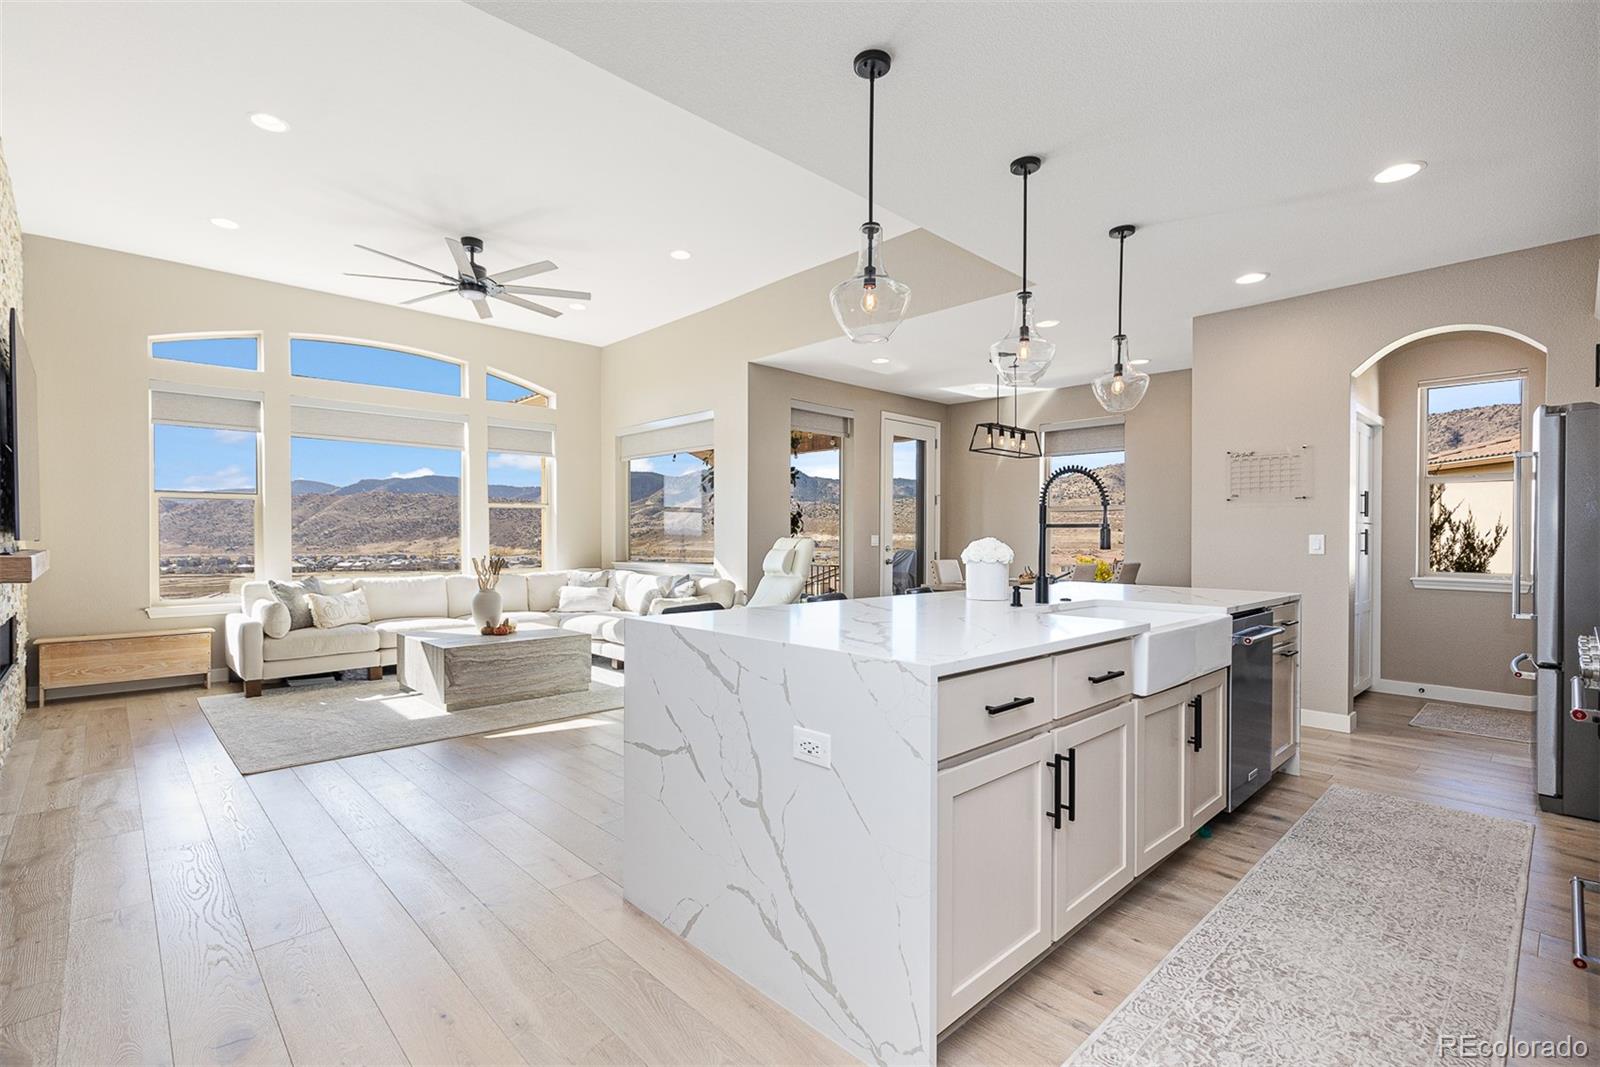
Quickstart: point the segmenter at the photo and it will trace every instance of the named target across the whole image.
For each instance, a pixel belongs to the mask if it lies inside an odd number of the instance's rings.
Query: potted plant
[[[472,563],[479,589],[473,597],[471,608],[474,623],[481,632],[486,632],[500,625],[503,615],[502,596],[496,587],[501,573],[506,568],[506,559],[495,554],[479,558],[473,558]]]
[[[963,550],[961,557],[966,569],[966,598],[973,600],[1004,601],[1009,597],[1009,566],[1015,557],[1012,548],[997,539],[985,537],[973,542]]]

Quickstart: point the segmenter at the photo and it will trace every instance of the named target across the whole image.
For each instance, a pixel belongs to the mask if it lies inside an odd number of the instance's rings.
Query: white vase
[[[473,595],[471,608],[474,623],[480,630],[487,626],[497,626],[502,620],[502,597],[498,590],[492,589],[482,590]]]
[[[966,565],[966,598],[972,600],[995,601],[1006,601],[1009,597],[1009,570],[1006,564],[990,562],[973,562]]]

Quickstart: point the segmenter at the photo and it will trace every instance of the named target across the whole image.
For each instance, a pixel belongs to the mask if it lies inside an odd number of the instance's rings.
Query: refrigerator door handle
[[[1522,591],[1524,554],[1523,549],[1525,509],[1523,488],[1524,482],[1524,462],[1534,457],[1532,453],[1519,451],[1513,454],[1513,489],[1511,534],[1512,538],[1511,615],[1514,620],[1529,620],[1535,617],[1535,611],[1524,612]]]
[[[1510,663],[1510,670],[1514,678],[1522,680],[1537,680],[1537,667],[1529,654],[1524,652],[1516,655]],[[1523,661],[1527,661],[1528,667],[1523,669],[1517,665]]]

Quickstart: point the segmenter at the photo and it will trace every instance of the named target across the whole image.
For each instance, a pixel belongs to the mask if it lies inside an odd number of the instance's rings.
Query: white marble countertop
[[[960,591],[646,617],[628,620],[630,626],[645,622],[684,627],[732,637],[840,652],[860,658],[888,660],[925,668],[930,675],[938,677],[1081,648],[1146,632],[1148,624],[1084,617],[1027,602],[1020,609],[1003,602],[968,601]],[[1299,598],[1294,593],[1060,582],[1053,587],[1053,598],[1211,609],[1231,613]]]

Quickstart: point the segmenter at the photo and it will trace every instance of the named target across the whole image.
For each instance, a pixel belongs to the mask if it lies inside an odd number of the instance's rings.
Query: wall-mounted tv
[[[12,550],[16,542],[36,539],[38,490],[37,479],[36,431],[32,423],[37,410],[35,376],[22,330],[19,310],[9,309],[0,357],[0,550]]]

